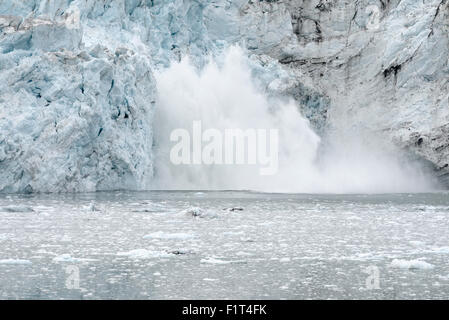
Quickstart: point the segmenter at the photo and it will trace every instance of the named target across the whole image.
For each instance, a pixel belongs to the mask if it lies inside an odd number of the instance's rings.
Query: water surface
[[[104,192],[84,194],[0,195],[0,299],[357,299],[449,299],[449,198],[447,193],[367,195],[326,195],[270,194],[247,192],[180,192],[155,191],[151,192]],[[376,275],[378,270],[378,290],[372,277]]]

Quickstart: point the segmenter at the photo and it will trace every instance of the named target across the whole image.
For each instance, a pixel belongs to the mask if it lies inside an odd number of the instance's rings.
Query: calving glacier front
[[[443,176],[448,172],[447,161],[448,74],[447,1],[390,1],[386,4],[366,0],[353,3],[334,1],[187,1],[175,0],[157,1],[135,0],[75,1],[13,0],[0,2],[0,192],[62,192],[125,189],[139,190],[154,188],[247,188],[270,191],[323,192],[375,192],[417,190],[428,190],[431,185],[418,166],[410,163],[410,154],[425,160]],[[280,131],[280,171],[270,180],[252,179],[252,172],[231,171],[203,166],[199,168],[176,168],[164,160],[168,145],[163,142],[174,125],[185,127],[188,119],[199,115],[211,128],[277,126]],[[372,29],[366,7],[374,5],[380,8],[379,28]],[[235,43],[244,48],[230,55],[228,49]],[[230,66],[230,60],[238,63],[238,68]]]

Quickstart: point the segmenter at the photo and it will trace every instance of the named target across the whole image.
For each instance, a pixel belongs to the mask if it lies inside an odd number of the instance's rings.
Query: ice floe
[[[34,212],[33,208],[29,206],[19,205],[9,205],[11,206],[0,207],[0,212],[9,212],[14,213],[12,212],[23,213]]]
[[[407,269],[419,269],[426,270],[433,269],[434,265],[418,259],[411,260],[395,259],[391,262],[390,267],[394,268]]]
[[[143,238],[146,239],[162,239],[167,240],[171,239],[178,240],[182,240],[191,239],[195,237],[195,235],[194,234],[186,233],[171,233],[160,231],[145,235]]]
[[[82,262],[96,261],[96,259],[78,258],[73,257],[69,254],[61,254],[52,259],[52,261],[56,263],[63,262],[69,262],[73,263]]]
[[[217,259],[216,258],[208,257],[210,258],[201,259],[200,261],[201,263],[216,264],[227,264],[231,263],[230,261],[226,261]]]
[[[0,259],[0,264],[14,264],[25,265],[32,264],[32,262],[28,260],[22,259]]]
[[[86,205],[85,210],[88,211],[92,212],[101,211],[95,204],[96,203],[92,202],[87,206]]]
[[[186,209],[181,212],[182,214],[196,218],[216,218],[217,216],[215,213],[208,210],[205,210],[201,208],[197,207],[191,207],[187,209]]]
[[[223,210],[230,212],[241,211],[245,210],[241,207],[230,207],[228,208],[224,208]]]
[[[173,255],[163,251],[158,251],[143,249],[135,249],[129,251],[119,252],[118,251],[117,256],[123,256],[128,257],[132,259],[144,259],[169,257]]]

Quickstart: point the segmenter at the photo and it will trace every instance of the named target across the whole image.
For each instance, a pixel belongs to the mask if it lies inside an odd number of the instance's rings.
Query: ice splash
[[[283,100],[270,97],[254,85],[247,59],[243,51],[237,47],[230,47],[226,53],[220,65],[211,59],[199,73],[187,58],[156,74],[158,94],[158,103],[154,121],[155,137],[155,177],[153,188],[171,190],[175,189],[232,190],[253,190],[271,192],[342,193],[406,192],[429,190],[430,184],[415,165],[405,164],[397,157],[375,150],[365,150],[360,142],[347,144],[336,142],[324,152],[321,147],[321,139],[311,128],[307,119],[302,116],[293,100]],[[256,165],[174,165],[170,160],[170,151],[174,144],[169,138],[172,131],[180,128],[191,130],[192,122],[201,119],[203,127],[223,131],[227,129],[270,129],[275,128],[279,130],[279,169],[274,176],[261,176]]]

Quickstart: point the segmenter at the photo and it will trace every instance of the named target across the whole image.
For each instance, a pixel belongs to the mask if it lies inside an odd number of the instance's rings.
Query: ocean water
[[[275,194],[231,191],[214,192],[152,191],[148,192],[107,192],[76,194],[0,195],[0,299],[359,299],[449,299],[449,193],[354,195]]]

